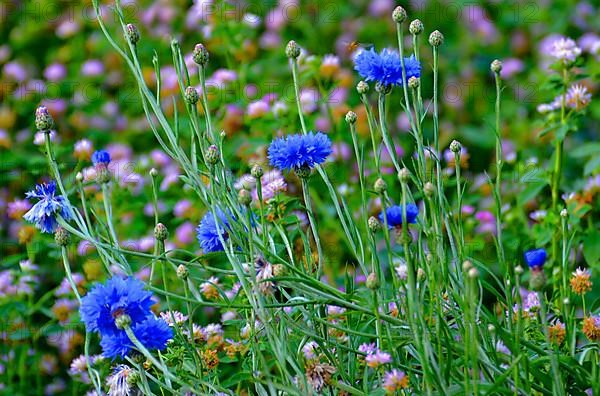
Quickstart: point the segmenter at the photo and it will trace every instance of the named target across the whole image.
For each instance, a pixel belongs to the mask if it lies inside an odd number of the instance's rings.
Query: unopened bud
[[[524,271],[522,266],[518,265],[517,265],[514,270],[515,270],[515,274],[519,275],[523,274]]]
[[[36,109],[35,116],[35,122],[36,128],[40,131],[50,131],[54,125],[54,121],[48,110],[45,106],[40,106]]]
[[[58,226],[55,232],[55,241],[57,245],[63,247],[68,245],[70,241],[70,235],[68,231],[62,227]]]
[[[238,202],[243,205],[245,206],[249,206],[250,205],[252,201],[252,197],[250,191],[247,190],[243,188],[238,192]]]
[[[416,19],[412,21],[409,26],[409,32],[414,35],[418,35],[422,33],[424,29],[423,23],[418,19]]]
[[[398,175],[398,179],[403,183],[405,183],[409,181],[410,179],[410,172],[407,168],[403,168],[399,171]]]
[[[568,217],[568,214],[567,209],[562,209],[560,212],[560,216],[564,218]]]
[[[492,62],[490,66],[491,71],[495,73],[500,73],[502,69],[503,65],[501,61],[497,59],[493,61]]]
[[[440,31],[436,30],[430,34],[429,41],[430,45],[434,47],[438,47],[443,44],[444,40],[444,36],[443,35]]]
[[[450,145],[450,150],[454,153],[458,153],[460,152],[462,147],[459,141],[455,140],[453,140]]]
[[[78,182],[82,182],[84,179],[83,173],[81,172],[77,172],[76,177],[76,181]]]
[[[188,86],[185,91],[184,94],[184,100],[188,103],[192,105],[194,105],[198,102],[199,98],[199,94],[195,87],[191,87],[193,86]]]
[[[379,194],[380,194],[384,193],[387,189],[387,185],[385,181],[381,178],[379,178],[375,181],[374,186],[374,190]]]
[[[355,112],[351,111],[349,111],[346,113],[345,120],[348,124],[355,124],[357,120],[357,116]]]
[[[426,182],[423,188],[423,189],[425,196],[430,197],[434,195],[435,189],[434,185],[430,182]]]
[[[367,278],[366,283],[367,288],[371,290],[375,290],[379,288],[380,284],[377,275],[373,272],[369,274]]]
[[[164,224],[160,223],[157,223],[154,229],[154,235],[157,241],[165,241],[168,237],[169,233],[167,228]]]
[[[413,89],[417,89],[419,87],[420,83],[420,79],[414,76],[409,78],[408,83],[409,88]]]
[[[479,277],[479,272],[477,268],[473,267],[468,272],[468,277],[474,279]]]
[[[380,82],[377,82],[375,88],[376,92],[380,93],[382,95],[386,95],[390,93],[392,89],[392,86],[389,84],[384,84]]]
[[[401,6],[397,6],[393,11],[392,13],[392,17],[393,21],[397,23],[401,23],[407,19],[407,14],[406,10],[402,7]]]
[[[418,268],[417,273],[417,279],[418,281],[422,281],[426,279],[426,273],[422,268]]]
[[[366,94],[369,90],[369,85],[364,81],[359,81],[359,82],[356,87],[358,93],[362,95],[362,94]]]
[[[377,218],[373,216],[371,216],[368,220],[368,226],[371,232],[375,233],[380,230],[381,226],[381,224]]]
[[[294,59],[298,57],[300,55],[301,51],[300,47],[298,45],[294,40],[290,40],[286,46],[285,53],[288,58],[292,58]]]
[[[138,29],[136,25],[132,24],[127,24],[126,27],[126,37],[129,42],[134,45],[140,40],[140,34]]]
[[[263,168],[258,164],[255,164],[251,169],[251,176],[255,178],[256,179],[260,179],[264,174]]]
[[[204,46],[203,44],[196,44],[196,45],[193,51],[193,55],[192,57],[195,63],[201,66],[203,66],[207,64],[209,60],[209,54],[207,50]]]
[[[149,172],[150,176],[153,177],[153,178],[158,176],[158,173],[157,169],[153,168],[151,168]]]
[[[187,267],[183,264],[180,264],[177,268],[176,270],[176,274],[178,278],[183,279],[187,279],[189,275],[189,271]]]
[[[205,156],[206,160],[209,165],[213,165],[217,164],[220,158],[219,151],[216,145],[212,145],[207,148]]]

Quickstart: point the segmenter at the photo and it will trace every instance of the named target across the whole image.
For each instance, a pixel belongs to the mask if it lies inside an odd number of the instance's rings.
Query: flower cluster
[[[150,350],[157,349],[161,350],[165,348],[167,341],[171,339],[173,334],[171,329],[165,321],[154,316],[150,308],[154,303],[151,292],[145,290],[145,284],[135,278],[126,278],[114,277],[102,284],[98,284],[81,300],[80,314],[88,332],[98,332],[101,337],[101,345],[103,349],[103,355],[108,358],[125,357],[134,346],[133,342],[126,333],[125,327],[129,326],[137,339],[146,348]],[[116,324],[120,321],[127,325]]]

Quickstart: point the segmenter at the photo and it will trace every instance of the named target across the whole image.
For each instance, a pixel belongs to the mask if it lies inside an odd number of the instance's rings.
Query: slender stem
[[[117,237],[114,227],[112,217],[112,209],[110,203],[110,192],[108,188],[108,183],[102,183],[101,187],[103,195],[103,202],[105,213],[107,224],[109,231],[110,235],[115,246],[118,247],[119,243]]]
[[[564,145],[564,138],[561,132],[561,136],[557,136],[555,144],[555,158],[552,182],[552,209],[554,214],[558,213],[559,193],[562,171],[563,151]],[[561,99],[561,106],[560,121],[561,129],[566,128],[566,97],[568,78],[568,71],[566,67],[563,67],[562,73],[563,87]],[[552,241],[552,259],[554,262],[558,262],[558,240],[559,236],[558,233],[554,233]]]
[[[317,249],[318,259],[318,265],[316,275],[318,280],[321,274],[323,263],[323,256],[320,239],[318,233],[316,225],[316,221],[314,215],[309,192],[308,182],[307,178],[303,177],[301,179],[303,196],[308,218],[311,230],[315,243]],[[312,261],[312,258],[309,260]]]
[[[299,83],[298,78],[298,66],[296,58],[291,58],[292,69],[292,73],[294,89],[297,108],[298,114],[300,121],[303,134],[307,134],[308,130],[305,123],[302,107],[300,99]]]

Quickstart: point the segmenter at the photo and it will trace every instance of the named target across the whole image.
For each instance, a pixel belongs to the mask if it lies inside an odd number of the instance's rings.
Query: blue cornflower
[[[136,324],[132,324],[131,328],[135,336],[142,345],[149,350],[157,349],[162,350],[173,336],[172,328],[162,319],[157,318],[151,314],[141,322]],[[110,358],[121,357],[125,357],[135,346],[124,330],[122,330],[109,336],[103,336],[100,343],[103,351],[103,355]]]
[[[328,136],[321,132],[314,133],[310,131],[307,135],[296,134],[274,139],[268,149],[268,155],[271,165],[283,170],[300,170],[313,168],[315,165],[323,163],[332,152],[332,144]]]
[[[386,209],[386,214],[388,226],[389,229],[402,226],[403,222],[402,220],[403,216],[403,207],[400,205],[394,205]],[[406,205],[406,209],[407,223],[415,223],[418,215],[419,211],[418,207],[414,204],[411,203]],[[383,225],[385,223],[385,219],[382,211],[379,215],[379,219]]]
[[[100,165],[104,165],[106,166],[110,163],[111,159],[110,154],[105,150],[99,150],[94,152],[91,159],[94,166]]]
[[[66,198],[61,195],[56,196],[56,184],[54,180],[47,184],[45,183],[37,185],[34,190],[26,193],[26,198],[36,198],[40,200],[23,216],[25,220],[36,225],[36,227],[45,233],[54,233],[58,225],[56,216],[59,215],[68,222],[72,217],[72,211]]]
[[[524,253],[524,257],[527,264],[531,269],[541,268],[544,266],[547,256],[545,249],[541,248],[538,249],[530,250]]]
[[[366,81],[373,81],[378,82],[386,86],[395,85],[402,85],[402,66],[400,56],[397,52],[389,49],[385,49],[378,53],[372,48],[370,49],[361,51],[354,57],[355,69]],[[404,58],[404,65],[406,73],[406,81],[412,77],[420,77],[421,66],[419,61],[413,55]]]
[[[219,233],[217,229],[217,225],[213,213],[210,211],[205,214],[197,228],[197,238],[204,252],[207,253],[215,252],[225,250],[219,238]],[[215,211],[219,220],[219,230],[223,240],[228,240],[228,235],[229,223],[226,214],[221,209],[217,208]]]
[[[164,349],[167,340],[172,337],[172,332],[164,320],[156,318],[150,309],[154,303],[151,292],[147,291],[143,282],[131,277],[127,278],[114,277],[102,284],[98,284],[81,299],[80,316],[85,325],[88,332],[98,332],[101,336],[101,344],[104,356],[112,358],[125,356],[133,346],[125,331],[117,327],[115,320],[122,315],[128,315],[131,320],[130,327],[140,342],[148,349]]]

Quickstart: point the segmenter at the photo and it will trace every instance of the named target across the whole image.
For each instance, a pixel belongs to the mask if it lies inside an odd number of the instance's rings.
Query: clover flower
[[[113,358],[126,356],[134,346],[124,329],[118,327],[116,322],[119,318],[127,316],[130,322],[130,326],[137,339],[148,349],[164,349],[168,340],[172,338],[172,331],[169,326],[164,320],[156,318],[150,308],[155,303],[152,299],[152,293],[144,289],[144,283],[134,278],[126,278],[114,277],[102,284],[98,284],[81,299],[80,316],[85,325],[88,332],[98,332],[101,337],[101,344],[104,356]]]
[[[589,269],[585,269],[577,268],[575,272],[573,272],[570,281],[571,288],[573,292],[579,295],[582,295],[586,293],[591,290],[592,286],[591,277],[591,273]]]
[[[324,162],[328,156],[332,153],[332,145],[328,136],[321,132],[310,132],[305,135],[297,134],[275,139],[268,148],[268,157],[272,165],[282,170],[304,171]]]
[[[403,223],[403,207],[400,205],[394,205],[386,209],[385,213],[385,217],[387,217],[387,222],[389,230],[396,227],[401,227]],[[411,224],[411,223],[415,224],[419,211],[418,207],[414,204],[406,204],[406,215],[407,219],[406,223]],[[385,220],[383,211],[379,215],[379,219],[383,225],[385,224]]]
[[[590,103],[591,99],[591,94],[585,86],[579,84],[575,84],[570,87],[567,92],[565,98],[565,102],[568,107],[574,109],[578,111],[586,107]]]
[[[587,338],[591,341],[596,341],[600,340],[600,316],[588,316],[583,320],[582,331]]]
[[[567,64],[573,63],[576,59],[581,53],[581,49],[576,45],[575,41],[569,38],[560,38],[552,43],[552,46],[550,50],[550,55],[557,60],[561,61],[562,63]]]
[[[385,49],[378,53],[372,48],[358,52],[354,59],[355,69],[366,81],[374,81],[380,83],[385,86],[403,85],[402,74],[402,66],[400,56],[397,52],[389,49]],[[420,78],[421,64],[413,55],[404,58],[404,65],[407,81],[412,77]]]
[[[545,249],[541,248],[539,249],[530,250],[524,253],[524,257],[526,262],[530,268],[535,269],[540,269],[544,266],[547,256]]]
[[[566,336],[566,330],[565,325],[561,322],[557,320],[554,324],[548,327],[549,335],[550,342],[560,346],[563,342]]]
[[[395,394],[398,390],[404,389],[408,387],[408,378],[404,372],[397,369],[392,369],[392,370],[384,374],[384,380],[383,387],[387,394]]]
[[[314,341],[309,341],[302,347],[302,351],[304,355],[305,359],[310,360],[316,359],[317,355],[316,351],[318,347],[317,343]]]
[[[366,356],[365,359],[367,366],[373,368],[377,368],[392,361],[391,355],[389,353],[380,351],[381,350],[377,350],[373,353],[371,353]]]
[[[307,380],[308,384],[312,386],[312,387],[316,392],[320,393],[324,386],[330,384],[332,375],[336,372],[336,368],[331,365],[327,363],[323,363],[312,361],[305,366]]]
[[[205,253],[224,251],[224,248],[221,242],[220,237],[227,242],[228,236],[229,222],[225,213],[221,209],[217,208],[215,210],[219,223],[217,228],[217,221],[211,211],[207,212],[196,229],[197,233],[197,238],[200,245]]]
[[[33,224],[44,233],[51,233],[55,232],[58,225],[56,217],[60,215],[66,222],[72,218],[72,212],[69,204],[66,198],[61,195],[56,196],[56,183],[52,181],[47,184],[45,183],[36,185],[35,189],[25,194],[27,199],[36,198],[40,200],[22,217],[27,221]]]

